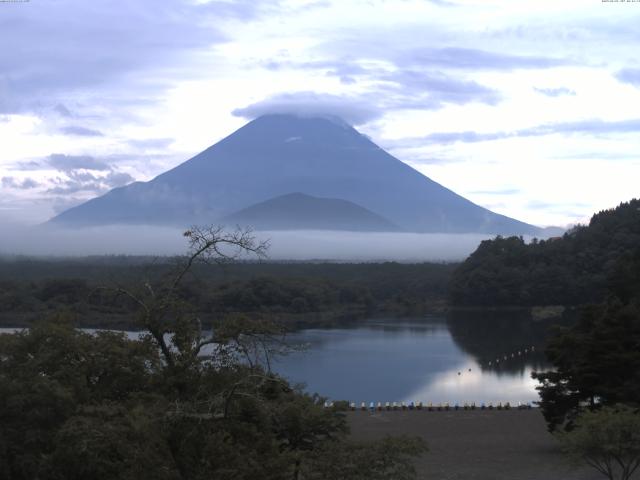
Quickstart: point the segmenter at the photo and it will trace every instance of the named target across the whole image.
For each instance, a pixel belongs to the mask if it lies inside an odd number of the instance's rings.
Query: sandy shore
[[[503,411],[451,411],[431,412],[423,411],[360,412],[347,412],[353,438],[363,440],[403,434],[421,436],[428,442],[429,452],[415,462],[420,479],[526,480],[595,480],[605,477],[589,467],[572,465],[559,450],[556,440],[546,431],[546,425],[540,412],[535,409],[522,411],[515,410]]]

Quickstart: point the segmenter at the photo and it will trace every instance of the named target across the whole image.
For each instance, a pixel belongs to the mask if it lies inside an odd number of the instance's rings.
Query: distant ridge
[[[259,230],[302,230],[309,229],[390,232],[401,230],[397,226],[380,216],[360,206],[346,200],[321,198],[315,197],[301,193],[293,193],[284,195],[250,206],[222,219],[223,224],[237,224],[251,226]]]
[[[537,227],[490,211],[473,203],[430,179],[389,154],[344,122],[324,117],[299,117],[291,115],[268,115],[256,119],[189,160],[147,182],[138,182],[116,189],[64,212],[51,220],[54,224],[75,226],[117,224],[189,225],[214,223],[252,205],[296,191],[315,197],[346,200],[377,214],[407,232],[478,233],[509,235],[539,235],[543,232]]]

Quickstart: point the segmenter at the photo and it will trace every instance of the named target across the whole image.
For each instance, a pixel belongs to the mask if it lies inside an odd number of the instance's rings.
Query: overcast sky
[[[586,220],[594,212],[640,195],[640,2],[589,0],[287,0],[191,1],[33,0],[22,3],[0,1],[0,222],[37,223],[70,206],[135,180],[147,180],[187,159],[237,129],[255,116],[271,112],[314,112],[338,114],[395,156],[434,180],[487,208],[537,225],[563,225]]]

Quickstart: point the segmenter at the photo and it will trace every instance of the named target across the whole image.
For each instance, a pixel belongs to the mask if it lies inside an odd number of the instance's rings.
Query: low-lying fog
[[[253,233],[258,240],[269,240],[268,258],[275,260],[306,260],[371,261],[390,260],[407,262],[420,261],[460,261],[477,248],[481,240],[493,237],[485,234],[445,234],[381,233],[332,231],[265,231]],[[179,228],[139,226],[117,226],[85,228],[72,230],[40,226],[36,227],[15,226],[10,228],[5,225],[0,234],[0,254],[15,255],[75,256],[113,254],[140,255],[172,255],[185,253],[188,245]]]

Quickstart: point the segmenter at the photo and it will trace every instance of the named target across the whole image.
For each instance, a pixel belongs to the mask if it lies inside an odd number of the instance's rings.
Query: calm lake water
[[[332,399],[342,399],[358,402],[412,401],[461,403],[468,402],[525,402],[539,400],[530,372],[548,367],[542,355],[544,338],[519,325],[510,327],[497,322],[484,322],[470,327],[460,322],[453,324],[440,318],[425,319],[381,319],[369,321],[350,328],[312,329],[290,334],[290,341],[307,345],[307,351],[294,353],[280,359],[274,364],[274,369],[293,382],[303,382],[310,393],[317,392]]]
[[[337,400],[360,402],[412,401],[461,403],[468,402],[528,402],[538,400],[535,381],[531,379],[531,371],[549,368],[542,353],[547,330],[547,325],[527,319],[516,319],[513,315],[487,316],[480,318],[459,315],[447,318],[402,319],[396,318],[368,320],[346,328],[309,329],[290,334],[287,339],[291,344],[307,346],[304,351],[298,351],[277,359],[272,366],[274,370],[295,383],[304,383],[307,391]]]

